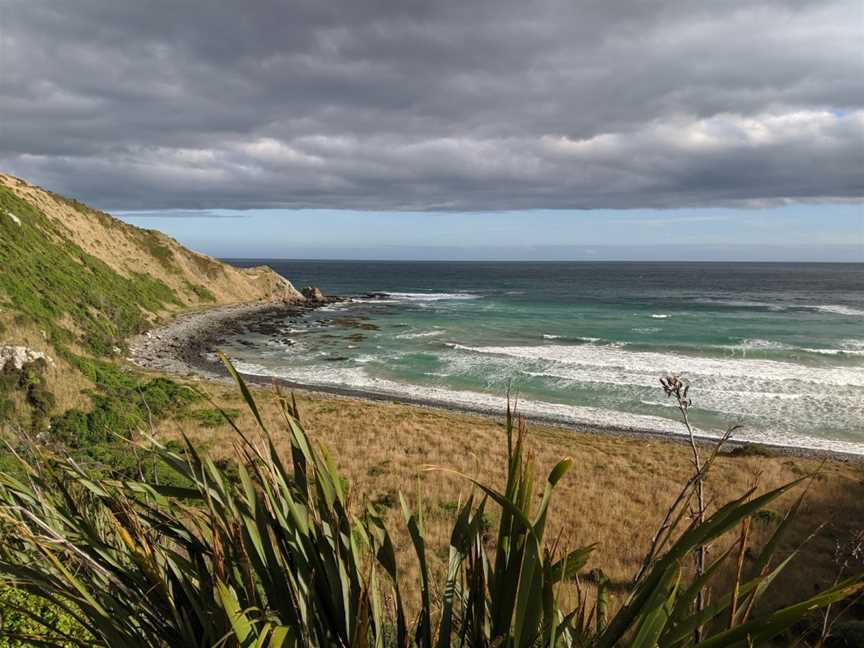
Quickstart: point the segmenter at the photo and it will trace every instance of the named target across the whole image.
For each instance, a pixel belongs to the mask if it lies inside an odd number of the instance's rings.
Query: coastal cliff
[[[163,233],[133,226],[75,200],[63,197],[9,175],[0,173],[0,195],[4,200],[0,209],[0,229],[4,234],[4,247],[15,244],[14,229],[33,228],[60,244],[73,246],[103,262],[113,271],[124,277],[134,274],[144,274],[163,283],[173,291],[179,303],[168,305],[168,311],[209,303],[231,303],[260,300],[304,301],[304,297],[285,279],[266,266],[242,269],[228,265],[208,256],[188,249]],[[27,205],[28,211],[37,212],[40,218],[34,219],[15,209],[15,200]]]
[[[45,417],[76,407],[90,407],[89,389],[100,386],[101,374],[93,370],[94,363],[117,362],[125,356],[127,340],[183,312],[215,306],[245,302],[305,303],[306,298],[288,281],[266,266],[240,269],[188,249],[161,232],[136,228],[109,215],[6,174],[0,174],[0,350],[21,348],[53,360],[39,370],[57,398],[43,407]],[[0,393],[0,405],[11,411],[17,401],[18,417],[27,410],[25,398]]]

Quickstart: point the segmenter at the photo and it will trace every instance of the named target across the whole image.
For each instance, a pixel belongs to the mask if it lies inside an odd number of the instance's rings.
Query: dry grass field
[[[440,574],[446,567],[448,541],[457,502],[471,494],[469,481],[448,471],[457,471],[499,488],[503,485],[506,449],[503,420],[399,404],[379,403],[305,393],[296,394],[304,425],[313,439],[330,450],[342,474],[350,480],[355,513],[361,513],[368,503],[387,511],[388,524],[396,542],[405,578],[413,578],[410,541],[399,508],[399,492],[415,505],[421,499],[434,569]],[[585,572],[599,566],[611,580],[620,602],[667,508],[691,473],[690,446],[668,440],[582,433],[555,427],[531,426],[528,446],[540,476],[566,455],[573,458],[576,466],[558,487],[548,528],[563,548],[597,543],[597,549]],[[807,596],[831,583],[835,574],[835,548],[864,527],[864,470],[861,463],[819,460],[778,454],[769,456],[721,456],[715,464],[707,484],[707,498],[713,509],[756,484],[761,492],[814,472],[804,506],[787,539],[787,552],[816,532],[775,585],[770,605]],[[210,429],[180,421],[165,421],[158,430],[163,438],[177,437],[182,430],[215,458],[232,456],[236,435],[227,424]],[[241,412],[236,420],[241,430],[254,431],[254,420],[230,386],[199,381],[196,385],[221,405]],[[272,390],[261,388],[254,390],[267,426],[279,442],[281,426],[279,410]],[[750,539],[758,545],[776,522],[770,514],[754,524]],[[773,510],[782,515],[800,493],[800,489],[784,497]],[[726,547],[713,547],[715,558]],[[582,584],[591,595],[587,577]],[[735,539],[729,533],[726,546]]]

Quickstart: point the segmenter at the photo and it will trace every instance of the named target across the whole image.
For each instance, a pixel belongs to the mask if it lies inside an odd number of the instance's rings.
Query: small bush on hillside
[[[745,443],[731,449],[728,455],[735,457],[769,457],[778,455],[776,451],[766,446],[756,443]]]
[[[0,424],[11,420],[15,409],[15,404],[13,400],[4,397],[0,394]]]
[[[0,421],[11,420],[15,411],[15,403],[13,397],[15,393],[21,394],[29,410],[31,429],[40,430],[44,428],[49,415],[55,404],[55,398],[48,388],[44,373],[48,366],[44,359],[38,359],[32,362],[27,363],[19,370],[14,369],[10,362],[0,373]]]
[[[197,394],[188,387],[162,377],[138,384],[135,376],[129,376],[113,370],[97,374],[97,380],[108,386],[105,392],[92,395],[93,407],[88,413],[73,408],[54,418],[51,423],[52,436],[69,447],[79,449],[127,438],[137,429],[150,429],[155,422],[168,415],[182,412],[190,404],[198,400]]]
[[[199,300],[209,302],[216,302],[216,297],[211,291],[204,286],[196,284],[192,284],[191,282],[185,282],[188,288]]]
[[[185,416],[206,428],[216,428],[228,425],[236,419],[240,414],[239,410],[233,409],[226,409],[222,410],[213,408],[208,409],[200,409],[187,412]]]
[[[156,230],[140,229],[131,230],[140,245],[165,268],[169,270],[176,269],[173,250],[162,242],[160,233]]]

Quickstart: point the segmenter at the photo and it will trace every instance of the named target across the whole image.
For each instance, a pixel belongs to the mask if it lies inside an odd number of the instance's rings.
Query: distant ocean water
[[[298,321],[286,322],[277,335],[249,333],[227,340],[226,351],[246,373],[277,376],[312,385],[323,385],[502,410],[508,385],[518,395],[521,411],[580,424],[611,425],[680,434],[676,411],[659,386],[659,378],[670,372],[690,381],[694,423],[711,435],[735,423],[745,426],[736,436],[750,441],[864,453],[864,264],[367,262],[234,260],[235,266],[267,263],[298,286],[317,285],[326,293],[353,297],[350,301],[316,310]],[[385,299],[366,298],[370,292],[387,292]]]

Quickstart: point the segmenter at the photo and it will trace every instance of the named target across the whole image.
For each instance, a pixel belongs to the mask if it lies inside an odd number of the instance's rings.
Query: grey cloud
[[[136,210],[295,207],[445,210],[763,205],[792,200],[850,200],[864,196],[864,62],[860,5],[854,0],[696,2],[673,0],[636,3],[552,0],[393,1],[371,0],[217,3],[194,0],[111,1],[10,0],[0,11],[0,168],[107,209]]]
[[[223,212],[218,210],[200,209],[187,210],[179,209],[168,209],[152,211],[143,210],[125,211],[115,211],[113,215],[130,221],[158,218],[172,219],[181,218],[241,218],[247,212],[239,211],[235,211]]]

